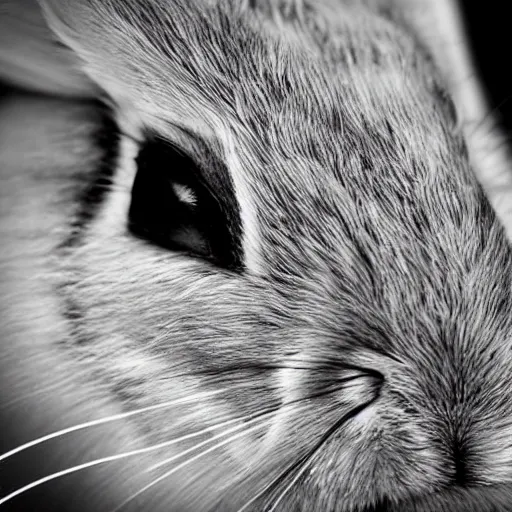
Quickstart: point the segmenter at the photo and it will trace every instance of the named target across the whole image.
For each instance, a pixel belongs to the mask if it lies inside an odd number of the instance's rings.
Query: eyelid
[[[149,136],[141,145],[137,159],[137,171],[132,190],[132,200],[129,211],[128,227],[133,234],[168,250],[179,251],[210,260],[220,266],[231,269],[240,268],[240,230],[236,223],[236,212],[233,206],[235,202],[229,197],[230,189],[226,184],[226,170],[216,168],[223,163],[214,158],[199,160],[172,142],[167,141],[157,136]],[[210,161],[212,166],[205,168],[204,161]]]

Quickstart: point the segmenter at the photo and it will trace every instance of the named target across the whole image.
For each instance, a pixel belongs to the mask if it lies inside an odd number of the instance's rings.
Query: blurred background
[[[490,106],[496,111],[503,127],[508,135],[512,136],[512,75],[509,68],[511,60],[512,42],[512,31],[511,18],[509,12],[510,3],[505,0],[486,0],[485,2],[469,0],[459,0],[464,14],[466,27],[477,69],[487,89]]]

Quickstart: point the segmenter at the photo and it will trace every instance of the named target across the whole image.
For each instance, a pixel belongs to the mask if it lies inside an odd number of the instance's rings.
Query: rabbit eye
[[[137,173],[133,184],[131,203],[128,216],[128,225],[132,234],[172,251],[178,251],[209,260],[220,266],[231,269],[240,267],[240,239],[237,218],[237,209],[233,191],[225,169],[218,169],[223,166],[209,155],[207,160],[213,169],[205,170],[192,158],[171,143],[158,137],[152,136],[143,143],[137,158]]]

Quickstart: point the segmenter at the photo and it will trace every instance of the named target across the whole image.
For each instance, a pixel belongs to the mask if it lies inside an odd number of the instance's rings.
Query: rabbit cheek
[[[277,374],[278,388],[281,393],[281,405],[262,443],[261,457],[271,457],[283,463],[308,452],[332,427],[339,423],[340,428],[364,413],[365,408],[377,398],[382,381],[376,376],[350,370],[283,368]]]
[[[442,467],[442,456],[434,450],[420,421],[404,415],[403,411],[386,392],[386,384],[377,372],[358,370],[341,370],[333,378],[333,369],[303,368],[286,368],[279,371],[277,378],[282,397],[281,406],[261,444],[258,462],[272,471],[279,472],[302,457],[312,454],[310,467],[304,473],[304,488],[329,501],[333,497],[348,507],[357,507],[363,497],[372,496],[375,501],[390,497],[399,498],[431,490],[444,478],[438,468]]]
[[[401,499],[416,494],[430,492],[442,478],[439,471],[440,457],[429,445],[420,425],[414,424],[404,417],[401,411],[383,398],[380,402],[374,402],[357,415],[333,436],[325,446],[316,461],[317,470],[309,475],[309,486],[330,499],[343,500],[349,510],[362,503],[368,503],[368,498],[375,502],[380,502],[389,499]]]

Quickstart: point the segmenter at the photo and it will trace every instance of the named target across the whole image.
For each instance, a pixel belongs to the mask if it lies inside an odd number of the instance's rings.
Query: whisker
[[[338,360],[330,360],[326,358],[306,358],[294,356],[288,357],[281,363],[240,364],[229,366],[225,366],[207,371],[202,371],[203,376],[210,374],[215,375],[232,372],[255,371],[271,371],[287,369],[311,371],[312,370],[333,369],[349,371],[353,371],[354,376],[360,376],[363,374],[373,374],[378,373],[373,370],[351,364],[343,363]]]
[[[235,512],[243,512],[252,504],[258,499],[262,496],[270,489],[279,483],[282,479],[286,477],[289,472],[292,471],[295,464],[291,464],[293,465],[289,466],[266,485],[255,495],[240,508]]]
[[[46,476],[22,487],[0,499],[0,505],[38,486],[66,475],[73,473],[95,466],[152,451],[196,437],[210,431],[238,421],[243,421],[249,419],[244,425],[240,425],[195,446],[166,461],[149,468],[148,471],[183,456],[187,453],[243,427],[284,407],[288,407],[308,399],[329,394],[336,390],[332,389],[297,399],[277,406],[273,406],[257,413],[252,413],[242,417],[234,418],[228,420],[187,435],[151,446],[101,458],[71,467]],[[20,446],[2,455],[0,461],[22,451],[51,439],[76,431],[146,412],[171,406],[181,403],[188,403],[204,396],[210,397],[233,389],[232,387],[211,392],[199,393],[193,396],[163,403],[107,417],[76,425],[47,435]],[[175,468],[152,482],[127,500],[133,499],[141,493],[189,463],[240,436],[268,424],[269,420],[237,434],[179,465]],[[304,458],[280,475],[284,478],[295,468],[303,462]],[[115,512],[126,503],[124,503],[113,512]],[[255,499],[262,493],[258,493]]]
[[[306,471],[313,461],[315,457],[311,456],[306,460],[300,469],[290,482],[278,497],[272,506],[267,512],[275,512],[278,505],[289,491],[302,475]]]
[[[76,431],[82,430],[99,425],[123,419],[148,412],[177,405],[181,403],[188,403],[200,398],[211,397],[229,390],[226,388],[210,392],[200,393],[192,396],[158,404],[102,418],[79,424],[51,433],[19,446],[1,455],[0,456],[0,462],[18,453],[52,439],[60,437]]]
[[[291,487],[309,466],[315,455],[329,438],[347,421],[356,415],[370,404],[373,400],[360,405],[352,410],[346,413],[327,430],[316,444],[303,456],[299,460],[294,462],[287,467],[252,498],[236,511],[242,512],[273,487],[277,487],[282,482],[298,468],[299,468],[297,479],[294,477],[290,485]],[[284,492],[279,497],[279,502],[290,488],[287,487]],[[270,509],[275,511],[275,508]]]
[[[48,482],[73,473],[102,464],[153,451],[202,435],[207,432],[217,429],[237,421],[242,421],[247,418],[252,418],[254,414],[244,416],[232,419],[215,424],[199,431],[151,446],[100,458],[59,471],[46,476],[30,483],[22,487],[0,499],[0,505],[1,505],[26,492],[36,487]],[[207,443],[203,442],[193,448],[194,450]],[[265,414],[269,414],[271,412],[259,413],[258,419]],[[189,449],[179,455],[179,457],[193,450]],[[242,425],[237,427],[239,429],[246,425]],[[211,442],[212,438],[207,441]],[[222,435],[226,435],[225,431]],[[222,437],[218,435],[214,437]]]
[[[264,416],[266,416],[276,412],[276,408],[269,408],[249,416],[255,416],[247,421],[245,421],[243,425],[238,425],[216,435],[188,449],[181,453],[164,460],[146,469],[147,472],[152,471],[177,459],[189,453],[226,435],[241,429],[258,421]],[[238,418],[230,422],[226,422],[226,424],[238,421],[243,421],[245,418]]]
[[[162,475],[158,477],[125,500],[117,507],[110,512],[117,512],[130,502],[163,480],[169,477],[176,472],[190,464],[196,460],[227,444],[240,437],[265,426],[271,422],[271,420],[263,421],[256,425],[242,431],[220,442],[200,453],[184,461]],[[176,456],[176,458],[180,457],[187,452],[184,452]],[[193,448],[198,449],[199,445]]]
[[[272,407],[252,415],[254,417],[243,424],[245,425],[238,425],[216,435],[184,451],[145,469],[147,473],[160,467],[176,460],[196,450],[201,447],[209,444],[218,439],[260,420],[262,417],[270,415],[277,412],[278,408]],[[131,496],[115,509],[110,512],[118,512],[121,508],[144,492],[183,467],[204,455],[220,447],[245,434],[270,423],[270,419],[248,429],[225,440],[184,462],[156,479]],[[269,488],[280,480],[285,477],[295,468],[301,464],[303,465],[299,472],[290,485],[290,488],[311,463],[312,457],[316,450],[313,449],[297,463],[293,464],[290,468],[282,473],[269,485],[250,502],[243,506],[245,508]],[[293,400],[281,405],[280,409],[296,406],[305,399],[299,399]],[[334,428],[327,433],[329,437],[335,431]],[[279,502],[287,491],[288,491],[288,487],[279,499]],[[328,438],[324,435],[321,445]],[[339,428],[340,422],[336,422],[335,428]],[[348,419],[348,415],[342,419],[344,420]]]

